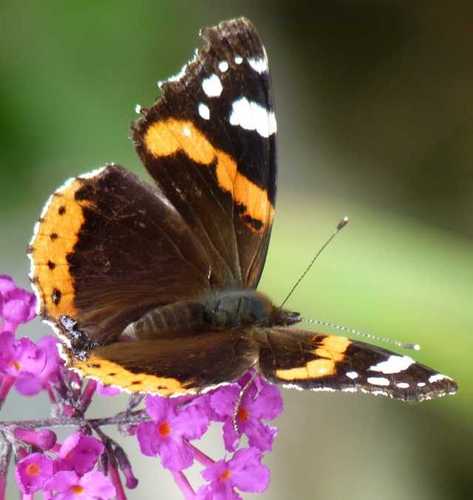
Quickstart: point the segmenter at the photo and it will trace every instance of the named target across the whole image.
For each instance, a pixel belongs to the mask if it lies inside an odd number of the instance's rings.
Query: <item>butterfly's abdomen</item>
[[[206,323],[204,319],[204,306],[201,302],[195,301],[183,301],[153,309],[134,322],[128,325],[122,333],[122,337],[131,340],[149,340],[170,336],[183,335],[199,331]]]

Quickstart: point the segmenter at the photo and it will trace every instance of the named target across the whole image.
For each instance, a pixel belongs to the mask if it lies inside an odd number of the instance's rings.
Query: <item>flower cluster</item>
[[[16,469],[16,480],[21,492],[26,495],[30,495],[36,492],[43,491],[52,499],[67,500],[76,498],[93,500],[99,498],[103,500],[116,498],[116,490],[110,478],[100,471],[94,469],[100,456],[104,453],[104,445],[97,439],[79,432],[70,435],[61,445],[56,444],[52,433],[46,441],[50,447],[37,452],[30,453],[18,462]],[[29,437],[36,445],[41,438],[33,436],[22,436]]]
[[[16,338],[17,328],[35,317],[35,298],[31,293],[17,287],[9,276],[0,276],[0,405],[4,402],[11,387],[24,396],[33,396],[44,390],[50,398],[52,416],[41,420],[25,422],[0,422],[0,500],[4,500],[7,473],[11,455],[15,455],[16,466],[15,473],[17,485],[25,500],[40,492],[49,500],[93,500],[126,499],[125,488],[134,489],[138,483],[127,455],[122,447],[103,432],[102,426],[115,424],[124,435],[135,436],[142,455],[159,458],[163,467],[170,471],[185,498],[199,500],[228,500],[241,498],[238,492],[263,492],[269,484],[270,470],[262,463],[263,455],[271,450],[277,430],[266,422],[275,418],[282,412],[282,400],[278,389],[251,371],[237,382],[225,385],[199,396],[170,398],[149,395],[144,398],[144,408],[139,408],[144,397],[132,396],[124,412],[98,419],[86,418],[87,409],[95,396],[114,396],[119,389],[104,386],[92,380],[82,380],[78,375],[67,370],[58,354],[55,337],[46,336],[35,343],[26,337]],[[225,455],[221,460],[212,460],[194,444],[203,437],[211,425],[221,425]],[[184,472],[196,463],[201,466],[202,486],[193,489]],[[53,428],[64,425],[76,426],[76,430],[60,444]]]
[[[275,418],[282,410],[282,399],[277,388],[269,384],[251,371],[237,383],[224,386],[209,393],[193,399],[183,398],[170,399],[154,396],[148,396],[145,401],[146,411],[151,418],[151,422],[142,422],[137,429],[137,437],[142,453],[149,456],[159,456],[163,467],[180,474],[181,480],[186,481],[181,471],[192,465],[195,459],[205,466],[202,475],[208,483],[200,488],[197,493],[198,499],[210,499],[214,498],[233,499],[240,498],[235,489],[247,492],[261,492],[267,488],[269,481],[269,470],[260,462],[264,453],[271,450],[273,441],[277,430],[262,421]],[[222,423],[225,448],[227,452],[234,452],[232,456],[215,462],[192,445],[190,441],[201,438],[205,433],[211,422]],[[248,448],[240,448],[243,436],[247,436]]]
[[[17,287],[11,278],[0,274],[0,373],[1,377],[0,396],[0,405],[4,400],[13,386],[21,394],[27,396],[38,394],[42,389],[47,388],[49,383],[55,381],[60,363],[55,339],[49,336],[43,337],[37,344],[25,337],[16,340],[15,333],[18,327],[34,318],[35,314],[35,297],[27,291]]]

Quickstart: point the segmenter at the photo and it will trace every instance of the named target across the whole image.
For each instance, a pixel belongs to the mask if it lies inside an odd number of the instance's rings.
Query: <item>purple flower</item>
[[[46,336],[40,339],[35,347],[43,354],[45,362],[41,365],[41,371],[25,370],[17,380],[15,387],[21,394],[28,396],[38,394],[42,389],[47,387],[49,383],[57,380],[59,367],[63,363],[59,356],[57,348],[57,341],[54,337]],[[16,342],[22,341],[22,339]]]
[[[46,364],[40,375],[43,385],[46,386],[48,382],[52,382],[56,381],[59,375],[59,367],[63,365],[64,363],[59,354],[58,349],[58,338],[48,335],[40,339],[37,344],[45,353],[46,357]]]
[[[33,377],[38,377],[46,365],[46,353],[27,337],[16,340],[11,332],[6,331],[0,334],[0,348],[2,352],[0,359],[0,372],[16,380],[15,388],[24,395],[31,395],[40,391],[35,392],[30,390],[27,383],[25,385],[23,382]]]
[[[54,468],[53,461],[41,453],[32,453],[18,462],[15,472],[17,483],[21,491],[25,494],[31,494],[43,488],[43,487],[53,474]]]
[[[153,421],[141,423],[137,429],[137,436],[141,451],[144,455],[151,456],[159,455],[163,466],[174,471],[182,470],[192,465],[194,456],[192,451],[185,440],[198,439],[206,432],[209,424],[209,418],[207,413],[201,405],[191,403],[186,405],[178,406],[182,401],[149,395],[146,399],[146,411]]]
[[[264,451],[271,450],[273,441],[278,429],[262,422],[262,420],[272,420],[280,414],[283,408],[283,404],[279,389],[258,376],[248,387],[244,388],[248,380],[246,375],[238,384],[223,387],[211,395],[210,404],[216,415],[216,419],[224,421],[223,432],[225,447],[228,451],[234,451],[238,444],[241,434],[247,434],[249,445]],[[239,434],[234,425],[234,418],[235,418]],[[242,390],[244,390],[240,403],[239,398]]]
[[[63,470],[72,470],[81,475],[91,470],[95,465],[99,457],[104,452],[104,446],[102,442],[92,436],[86,435],[80,432],[77,432],[67,437],[63,443],[59,451],[59,458],[57,464],[57,468]]]
[[[202,472],[202,476],[210,483],[198,489],[197,496],[197,500],[232,500],[241,498],[235,490],[235,488],[245,492],[261,492],[265,490],[269,483],[270,471],[265,465],[261,464],[261,452],[255,448],[239,449],[229,461],[221,460],[209,466]]]
[[[97,471],[92,471],[85,474],[81,477],[75,471],[59,471],[49,480],[45,487],[46,491],[55,492],[53,500],[108,500],[115,497],[116,491],[110,479],[101,472]]]
[[[0,275],[0,318],[3,319],[3,326],[0,330],[14,332],[20,324],[30,321],[35,315],[35,308],[36,300],[33,294],[16,286],[12,278],[6,275]]]

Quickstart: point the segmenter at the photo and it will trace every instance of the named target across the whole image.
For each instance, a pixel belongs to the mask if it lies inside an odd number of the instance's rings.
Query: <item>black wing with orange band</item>
[[[210,281],[216,286],[256,287],[263,269],[273,219],[276,188],[275,134],[276,124],[270,91],[270,79],[266,52],[253,26],[248,20],[242,18],[225,22],[201,32],[204,45],[178,75],[161,84],[162,96],[151,108],[142,111],[143,116],[133,126],[133,136],[137,150],[148,171],[206,249],[214,265]]]
[[[97,171],[68,181],[51,196],[36,226],[29,250],[32,267],[30,277],[36,290],[41,316],[60,326],[61,315],[73,318],[90,339],[99,343],[106,343],[121,333],[126,326],[153,307],[196,296],[210,290],[208,275],[211,264],[207,254],[180,215],[163,195],[120,166],[110,165]]]
[[[457,385],[451,378],[417,362],[409,356],[401,355],[379,347],[339,336],[323,334],[294,329],[274,328],[266,332],[260,331],[259,369],[268,380],[286,387],[304,390],[358,392],[408,401],[423,401],[456,393]]]

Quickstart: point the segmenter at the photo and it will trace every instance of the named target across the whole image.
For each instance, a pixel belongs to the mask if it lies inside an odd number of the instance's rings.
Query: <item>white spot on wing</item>
[[[234,60],[237,65],[241,64],[243,62],[243,58],[242,57],[237,55],[238,56],[235,56]]]
[[[227,71],[229,67],[229,65],[227,61],[220,61],[218,65],[218,69],[223,73]]]
[[[182,134],[187,137],[190,137],[191,135],[191,129],[187,126],[183,126],[182,130]]]
[[[268,72],[268,61],[266,57],[264,58],[248,58],[248,62],[252,69],[258,73],[261,74]]]
[[[417,385],[418,387],[422,387],[426,386],[426,383],[424,382],[418,382]]]
[[[241,97],[232,103],[232,110],[229,119],[231,125],[238,126],[246,130],[255,131],[261,136],[266,138],[273,134],[277,131],[277,126],[274,112],[265,108],[257,103],[249,100],[245,97]]]
[[[368,383],[373,385],[380,386],[389,386],[390,384],[390,380],[384,377],[368,377],[367,380]]]
[[[438,382],[444,380],[451,380],[450,377],[447,376],[442,374],[437,374],[430,376],[428,380],[430,382],[428,383],[433,383]]]
[[[410,387],[409,383],[405,382],[398,382],[400,383],[396,383],[396,385],[397,387],[402,389],[406,389]]]
[[[199,114],[203,119],[208,120],[209,120],[210,116],[210,111],[208,106],[203,103],[200,103],[198,107],[198,110]]]
[[[349,371],[351,372],[347,372],[346,375],[349,378],[353,380],[359,377],[359,375],[358,373],[354,371]]]
[[[205,93],[209,97],[219,97],[223,91],[223,87],[219,77],[214,73],[207,78],[202,81],[202,87]]]
[[[374,371],[380,372],[386,374],[393,374],[401,372],[405,370],[415,363],[413,359],[408,356],[390,355],[388,359],[375,365],[370,367],[369,370]]]

